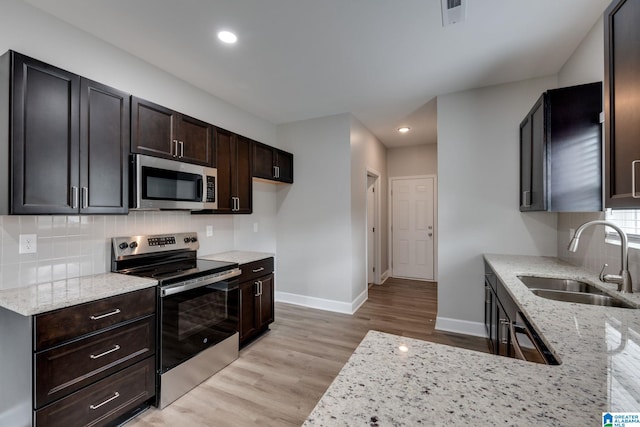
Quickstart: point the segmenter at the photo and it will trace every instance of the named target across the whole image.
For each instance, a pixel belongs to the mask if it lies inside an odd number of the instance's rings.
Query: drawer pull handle
[[[90,357],[92,359],[97,359],[102,357],[106,355],[114,352],[119,350],[121,348],[119,345],[115,345],[113,348],[97,355],[95,355],[91,354]]]
[[[90,316],[90,319],[93,320],[98,320],[114,315],[118,314],[122,311],[120,309],[116,309],[111,312],[105,314],[99,315],[94,315]]]
[[[252,270],[253,273],[257,273],[265,270],[265,268],[263,267],[259,267],[261,268],[255,269]]]
[[[90,405],[90,409],[93,410],[95,410],[108,403],[116,399],[120,396],[118,392],[115,392],[113,396],[102,402],[96,405]]]

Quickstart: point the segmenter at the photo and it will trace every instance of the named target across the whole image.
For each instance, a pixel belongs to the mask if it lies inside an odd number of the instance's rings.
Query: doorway
[[[436,176],[426,176],[391,178],[391,264],[393,277],[432,281],[436,280],[436,186]]]
[[[372,170],[367,170],[367,216],[366,220],[367,234],[367,280],[368,284],[380,284],[380,244],[380,208],[379,185],[379,174]]]

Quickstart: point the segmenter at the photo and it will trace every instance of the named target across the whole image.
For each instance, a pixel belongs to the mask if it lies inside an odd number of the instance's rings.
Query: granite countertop
[[[121,294],[157,285],[157,281],[153,279],[108,272],[103,274],[73,278],[23,287],[0,290],[0,306],[25,316],[35,315],[50,311]],[[243,264],[275,256],[271,253],[243,251],[230,251],[201,257],[205,259],[233,262]]]
[[[601,425],[602,412],[640,412],[640,310],[558,302],[534,296],[517,277],[522,274],[580,279],[616,295],[615,286],[604,284],[593,274],[554,258],[494,255],[484,256],[519,306],[561,362],[559,366],[547,366],[373,331],[369,332],[305,422],[306,426],[358,425],[538,425]],[[630,302],[640,305],[640,294],[623,295]],[[402,344],[409,349],[405,353],[399,349]]]
[[[114,273],[105,273],[96,275],[73,278],[52,282],[37,284],[25,287],[0,290],[0,306],[25,316],[29,316],[121,294],[150,287],[156,286],[158,282],[152,279]]]
[[[240,264],[244,264],[269,258],[276,256],[272,253],[263,252],[241,251],[229,251],[221,253],[203,256],[199,256],[199,258],[219,261],[234,262]]]

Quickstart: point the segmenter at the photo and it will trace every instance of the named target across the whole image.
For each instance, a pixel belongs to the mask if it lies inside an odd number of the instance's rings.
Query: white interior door
[[[367,277],[368,283],[375,283],[375,264],[376,250],[375,227],[376,222],[375,217],[376,196],[375,191],[375,177],[368,176],[367,201],[367,272],[368,270]]]
[[[394,277],[414,278],[424,280],[434,280],[434,179],[430,177],[420,178],[396,179],[392,180],[392,269]]]

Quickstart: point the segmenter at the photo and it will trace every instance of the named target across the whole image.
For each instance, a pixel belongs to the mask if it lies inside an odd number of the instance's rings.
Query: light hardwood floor
[[[364,336],[371,329],[414,338],[488,352],[488,345],[485,339],[441,333],[434,330],[437,309],[437,288],[435,283],[396,279],[388,279],[384,285],[370,287],[368,301],[352,316],[322,311],[276,302],[276,319],[269,332],[243,349],[236,361],[163,410],[150,409],[128,423],[126,427],[177,426],[185,427],[200,426],[300,426],[304,421]]]

